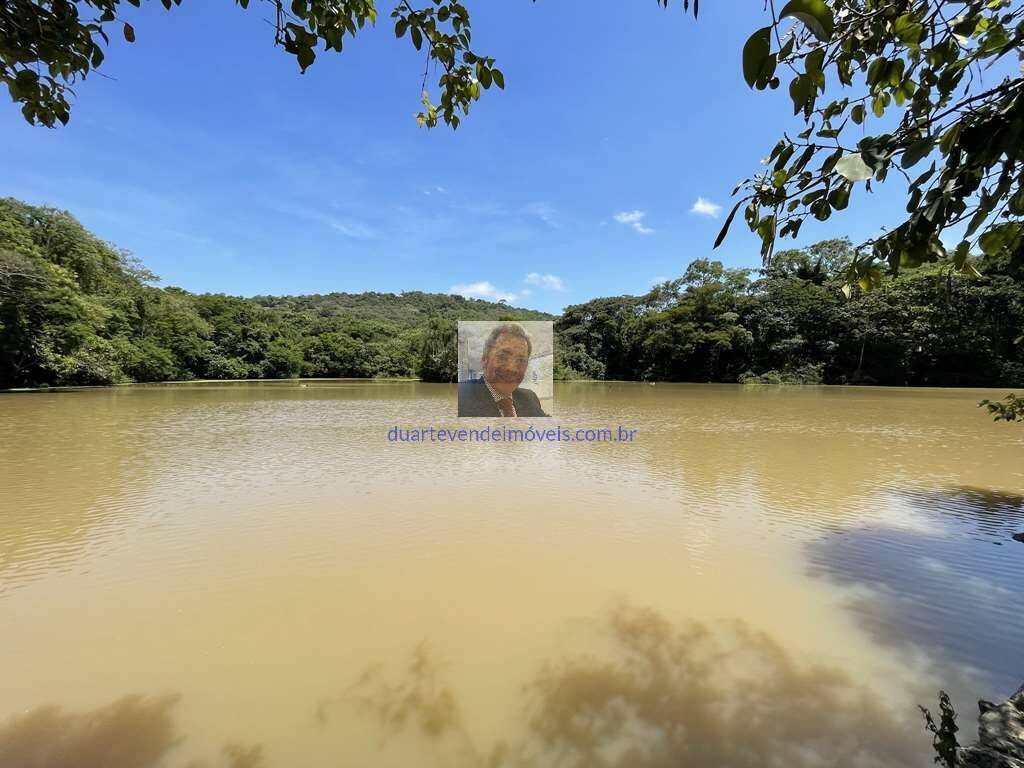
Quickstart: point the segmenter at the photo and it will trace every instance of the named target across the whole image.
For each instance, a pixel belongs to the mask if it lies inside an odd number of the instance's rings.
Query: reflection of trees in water
[[[1012,534],[1024,526],[1024,495],[967,486],[954,486],[904,491],[901,495],[920,512],[939,515],[953,523],[959,523],[966,527],[966,532],[976,537],[990,537],[998,544],[1009,542]]]
[[[970,669],[981,670],[987,695],[1011,691],[1022,675],[1020,649],[1024,644],[1024,618],[1019,609],[1024,592],[1024,547],[1011,540],[1012,533],[1024,525],[1024,496],[968,487],[908,490],[896,495],[920,517],[941,524],[939,533],[876,526],[840,530],[808,545],[811,572],[844,585],[863,585],[873,590],[869,596],[859,595],[850,603],[851,610],[877,641],[902,650],[924,649],[933,661],[938,676],[950,690],[977,693],[977,684],[969,684]]]
[[[766,766],[855,768],[924,764],[929,746],[915,712],[898,712],[842,670],[798,662],[773,638],[738,621],[707,625],[691,622],[678,628],[654,611],[620,606],[601,625],[603,654],[570,656],[545,663],[524,687],[523,720],[510,724],[506,740],[482,748],[471,734],[470,722],[435,655],[422,644],[397,675],[380,665],[370,667],[342,696],[320,703],[316,717],[322,727],[333,728],[337,719],[365,718],[376,725],[383,746],[390,741],[413,737],[424,765],[441,756],[438,764],[459,768],[672,768],[683,765],[762,768]],[[172,717],[177,696],[149,698],[131,696],[90,712],[69,714],[55,707],[44,707],[0,726],[0,765],[22,768],[156,768],[175,764],[173,751],[182,742]],[[189,763],[185,768],[265,768],[263,748],[227,745],[215,761]]]
[[[130,452],[110,437],[118,428],[111,398],[99,403],[96,398],[89,399],[83,410],[93,410],[77,417],[73,410],[76,397],[87,393],[63,393],[3,401],[13,406],[4,427],[10,427],[12,440],[0,439],[0,473],[5,477],[0,487],[0,508],[4,509],[3,528],[0,532],[0,592],[11,583],[19,583],[39,571],[61,568],[79,555],[95,537],[97,527],[103,526],[106,508],[114,506],[125,479],[125,465],[131,458]],[[104,425],[99,421],[107,416],[112,419]]]
[[[606,658],[594,656],[570,657],[545,665],[526,687],[526,736],[483,751],[472,741],[454,694],[443,685],[431,653],[419,648],[403,678],[389,680],[380,668],[369,669],[352,692],[332,703],[347,702],[376,720],[384,738],[412,734],[456,755],[453,745],[461,747],[461,766],[596,768],[657,768],[682,765],[761,766],[897,766],[920,762],[928,746],[919,738],[920,724],[907,713],[897,713],[841,670],[797,663],[774,639],[737,621],[711,627],[693,622],[679,629],[653,611],[624,607],[613,612],[606,627],[612,651]]]
[[[166,765],[166,758],[183,740],[177,733],[172,713],[179,696],[169,695],[149,698],[133,694],[88,712],[70,713],[55,706],[42,707],[0,726],[0,766],[23,768],[155,768]],[[262,748],[227,744],[219,761],[190,763],[187,768],[262,768]]]

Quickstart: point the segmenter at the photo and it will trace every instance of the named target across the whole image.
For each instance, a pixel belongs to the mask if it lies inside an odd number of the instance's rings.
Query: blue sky
[[[703,3],[696,21],[674,2],[666,11],[653,2],[469,1],[476,50],[496,57],[508,87],[485,92],[459,130],[418,128],[414,120],[424,59],[407,40],[395,40],[386,5],[376,28],[367,27],[341,54],[323,52],[304,76],[291,56],[273,48],[268,4],[255,2],[244,12],[228,0],[187,0],[169,12],[156,2],[124,12],[138,34],[134,46],[114,38],[101,72],[79,84],[69,126],[53,130],[29,127],[9,100],[0,101],[0,140],[5,148],[0,194],[68,209],[99,236],[133,252],[170,286],[240,295],[419,290],[508,299],[512,304],[554,312],[592,297],[645,292],[655,280],[679,276],[692,259],[713,256],[732,266],[758,266],[758,241],[738,219],[724,246],[710,251],[736,182],[755,171],[783,129],[799,129],[786,90],[751,92],[742,80],[739,51],[750,32],[766,23],[758,2]],[[873,195],[855,194],[851,208],[826,223],[807,221],[796,246],[843,234],[858,241],[899,220],[903,203],[895,180]]]

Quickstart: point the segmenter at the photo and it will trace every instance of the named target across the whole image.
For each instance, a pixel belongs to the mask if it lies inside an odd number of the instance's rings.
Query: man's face
[[[525,375],[529,361],[527,340],[503,332],[497,339],[483,363],[485,380],[499,393],[509,395],[519,384]]]

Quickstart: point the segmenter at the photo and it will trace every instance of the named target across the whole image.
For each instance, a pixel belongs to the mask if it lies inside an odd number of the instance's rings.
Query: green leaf
[[[912,188],[906,206],[906,211],[909,213],[913,213],[919,207],[922,196],[922,192],[920,188]]]
[[[124,37],[127,42],[132,43],[136,41],[136,36],[133,26],[127,23],[124,23],[123,28],[123,33]]]
[[[734,206],[727,217],[713,245],[713,249],[717,249],[724,240],[740,205],[745,201],[739,200]]]
[[[817,189],[803,196],[803,198],[798,202],[806,206],[823,197],[826,193],[826,189]]]
[[[1019,216],[1024,215],[1024,188],[1021,188],[1009,201],[1008,209],[1011,214]]]
[[[971,219],[965,232],[965,237],[970,237],[989,216],[994,208],[997,201],[997,196],[991,195],[984,191],[977,209]]]
[[[868,85],[872,86],[880,82],[886,71],[888,63],[887,59],[880,57],[873,60],[868,68],[866,77]]]
[[[903,43],[907,45],[915,45],[919,44],[924,35],[924,28],[922,24],[914,21],[910,15],[902,15],[893,24],[893,31],[897,38]]]
[[[817,82],[823,71],[823,65],[825,53],[824,48],[819,48],[810,52],[805,59],[805,71],[811,77],[813,82]]]
[[[829,204],[834,208],[838,210],[842,210],[846,208],[848,204],[850,192],[852,184],[843,184],[831,192],[828,197]]]
[[[406,19],[400,18],[395,25],[395,34],[396,38],[402,38],[408,29],[409,23]]]
[[[809,78],[803,75],[799,75],[791,82],[789,90],[794,107],[794,115],[805,109],[810,96],[812,84]]]
[[[765,64],[770,55],[770,37],[771,27],[764,27],[753,33],[748,39],[743,48],[742,61],[743,75],[748,87],[754,87]]]
[[[830,40],[834,29],[834,20],[832,12],[824,0],[792,0],[783,7],[779,18],[793,17],[800,21],[821,41],[826,42]]]
[[[953,262],[957,269],[962,270],[966,264],[969,253],[970,243],[965,240],[959,243],[953,254]]]
[[[939,146],[943,154],[948,154],[958,138],[962,127],[962,122],[955,123],[944,133],[939,142]]]
[[[995,256],[1003,249],[1003,241],[1002,234],[996,229],[988,231],[981,236],[979,240],[979,245],[986,256]]]
[[[887,94],[883,93],[879,93],[872,101],[872,112],[877,117],[881,117],[884,113],[886,105],[886,100]]]
[[[18,71],[15,77],[15,81],[19,87],[33,87],[38,81],[39,77],[35,71],[28,69],[23,69]]]
[[[414,46],[417,50],[421,50],[423,39],[422,32],[418,26],[412,26],[410,30],[411,38]]]
[[[861,181],[870,179],[873,175],[871,168],[865,163],[859,152],[844,154],[838,161],[835,166],[835,171],[845,178],[851,181]]]
[[[933,137],[927,136],[911,144],[904,152],[901,159],[901,166],[905,169],[913,166],[931,152],[934,146],[935,142]]]
[[[991,228],[980,237],[978,242],[984,254],[988,256],[995,256],[1005,252],[1012,252],[1020,247],[1021,240],[1024,236],[1021,223],[1006,223]]]
[[[304,73],[307,68],[315,61],[315,51],[310,47],[302,46],[297,49],[296,55],[302,72]]]
[[[859,125],[863,123],[865,118],[865,108],[863,104],[856,104],[851,110],[851,118],[855,124]]]
[[[505,83],[503,74],[500,70],[496,69],[492,69],[491,74],[494,82],[502,91],[505,87]]]

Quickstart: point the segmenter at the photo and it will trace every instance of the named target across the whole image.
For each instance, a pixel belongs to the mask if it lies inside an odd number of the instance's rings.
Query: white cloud
[[[702,197],[698,197],[696,201],[690,209],[690,213],[706,216],[716,219],[721,211],[721,206],[710,201]]]
[[[526,213],[536,217],[546,224],[553,227],[557,227],[557,214],[555,210],[551,205],[541,202],[529,203],[525,208]]]
[[[614,214],[614,220],[619,223],[630,226],[639,234],[650,234],[655,231],[642,223],[647,213],[637,210],[632,211],[624,211]]]
[[[519,291],[519,294],[524,297],[530,296],[532,294],[532,290],[530,289],[523,289]]]
[[[552,274],[540,274],[536,272],[532,272],[527,274],[524,281],[528,284],[541,286],[550,290],[561,291],[565,290],[564,282],[561,278]]]
[[[457,284],[450,287],[448,292],[451,294],[460,295],[469,298],[476,298],[494,301],[499,301],[504,300],[510,303],[517,299],[517,294],[514,292],[501,291],[488,281],[480,281],[472,283]]]
[[[351,219],[345,218],[344,219],[331,216],[324,216],[319,219],[332,229],[348,237],[359,239],[375,238],[375,233],[373,230],[359,222]]]
[[[362,222],[347,216],[341,216],[319,210],[311,206],[281,206],[274,204],[273,209],[281,213],[321,224],[347,237],[357,239],[374,239],[378,236],[376,231]]]
[[[670,278],[663,276],[658,276],[651,279],[650,284],[652,286],[660,285],[665,282],[669,281]]]

